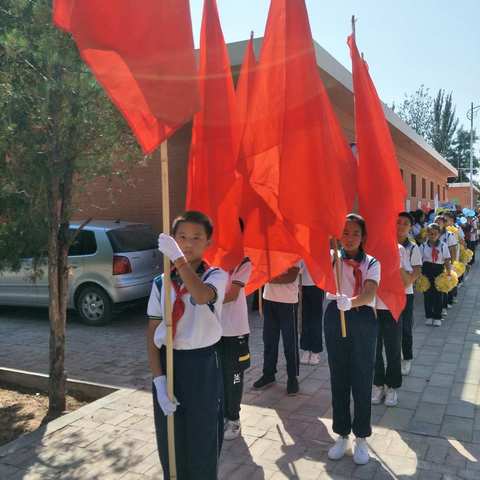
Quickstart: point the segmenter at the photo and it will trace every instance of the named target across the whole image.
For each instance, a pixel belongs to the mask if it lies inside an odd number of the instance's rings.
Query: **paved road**
[[[466,288],[460,289],[459,302],[450,312],[448,319],[441,328],[424,327],[421,309],[416,304],[415,359],[411,375],[405,380],[399,395],[399,407],[375,406],[373,410],[374,434],[368,441],[375,457],[366,467],[355,467],[350,457],[338,462],[327,461],[326,453],[332,442],[329,377],[325,360],[317,367],[301,367],[301,395],[293,398],[285,396],[285,370],[282,364],[277,385],[263,392],[254,392],[249,388],[259,374],[261,357],[261,323],[257,316],[251,317],[253,364],[247,375],[247,384],[242,411],[243,438],[226,443],[222,456],[220,477],[225,480],[358,478],[362,479],[480,479],[480,267],[473,271]],[[161,478],[154,443],[150,393],[143,390],[122,390],[112,396],[94,403],[55,424],[0,451],[0,479],[6,479],[147,479]],[[145,319],[141,309],[124,312],[111,326],[93,329],[73,321],[68,324],[67,367],[70,377],[130,387],[145,387],[149,383],[144,344]],[[4,309],[0,313],[0,365],[36,371],[47,371],[48,322],[45,311]]]

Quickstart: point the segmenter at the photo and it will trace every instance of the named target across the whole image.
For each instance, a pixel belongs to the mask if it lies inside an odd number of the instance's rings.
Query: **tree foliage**
[[[76,187],[99,175],[110,174],[116,159],[128,160],[141,159],[141,154],[127,126],[83,63],[71,38],[54,27],[51,20],[51,2],[47,0],[2,0],[0,7],[0,141],[0,268],[19,268],[21,257],[30,256],[38,259],[47,254],[50,292],[50,408],[52,412],[64,409],[64,379],[63,363],[68,275],[67,253],[70,241],[69,222],[73,212],[72,199]]]
[[[445,90],[439,90],[433,104],[433,121],[431,134],[430,136],[431,144],[442,156],[447,157],[450,151],[459,120],[456,117],[456,110],[452,98],[452,93],[445,95]]]
[[[457,131],[447,158],[450,162],[459,172],[457,182],[465,182],[470,181],[470,132],[460,127]],[[480,159],[476,156],[474,150],[473,161],[473,176],[477,175],[479,166]],[[473,146],[478,139],[476,132],[474,132],[473,139]]]

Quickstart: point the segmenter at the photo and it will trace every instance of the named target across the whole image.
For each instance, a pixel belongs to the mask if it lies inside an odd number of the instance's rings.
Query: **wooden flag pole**
[[[341,258],[339,254],[338,243],[336,239],[333,239],[334,251],[335,259],[336,287],[338,294],[342,295],[341,286],[341,275],[340,264]],[[341,330],[342,338],[346,338],[347,334],[346,329],[345,311],[340,311]]]
[[[167,392],[171,401],[174,401],[174,376],[173,353],[173,331],[171,293],[170,260],[165,254],[163,260],[163,268],[164,274],[163,285],[165,294],[164,297],[164,320],[166,324],[166,330],[167,334],[166,341],[166,362]],[[162,204],[163,226],[163,233],[170,234],[170,213],[169,190],[169,175],[168,156],[167,141],[164,141],[160,147],[161,170],[162,186]],[[168,444],[169,465],[170,479],[176,480],[177,476],[175,446],[174,415],[168,415],[167,420]]]
[[[260,287],[258,290],[258,301],[259,313],[262,319],[263,317],[263,287]]]

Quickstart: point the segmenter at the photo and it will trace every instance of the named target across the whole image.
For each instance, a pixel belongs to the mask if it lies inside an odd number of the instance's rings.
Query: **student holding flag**
[[[206,250],[210,244],[213,228],[210,219],[200,212],[190,211],[175,219],[172,229],[173,237],[162,233],[159,237],[158,249],[174,263],[171,273],[173,309],[172,316],[173,323],[174,389],[176,400],[172,401],[168,398],[167,389],[165,349],[167,328],[163,319],[164,305],[163,274],[154,280],[147,310],[149,321],[147,336],[148,358],[153,377],[152,387],[155,424],[159,454],[165,478],[169,478],[167,430],[167,415],[175,415],[175,441],[178,479],[217,480],[218,457],[223,439],[222,379],[217,351],[217,345],[222,335],[221,316],[228,276],[223,270],[208,265],[203,259]]]
[[[367,227],[363,218],[354,214],[349,214],[341,240],[342,248],[340,261],[334,257],[334,262],[341,261],[339,284],[342,292],[335,295],[328,293],[327,298],[330,302],[325,312],[324,327],[329,366],[330,370],[333,414],[333,431],[339,435],[335,444],[328,452],[329,459],[340,460],[349,448],[349,436],[352,430],[356,438],[354,448],[354,463],[365,464],[370,460],[366,438],[372,434],[371,421],[371,408],[372,380],[375,361],[375,353],[378,331],[378,323],[375,313],[376,292],[380,281],[381,271],[380,262],[365,253],[364,246],[367,234]],[[340,311],[345,311],[347,338],[342,338],[341,332]],[[354,404],[354,415],[352,420],[350,410],[350,397],[352,393]]]

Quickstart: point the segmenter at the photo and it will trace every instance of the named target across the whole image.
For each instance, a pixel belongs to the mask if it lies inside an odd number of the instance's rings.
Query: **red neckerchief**
[[[434,264],[438,260],[439,250],[437,248],[438,242],[437,245],[431,245],[432,253],[432,261]]]
[[[176,268],[174,266],[171,271],[171,282],[175,292],[175,300],[173,304],[172,312],[172,316],[173,338],[175,338],[177,327],[178,321],[181,319],[185,312],[185,304],[182,297],[188,292],[187,288],[183,284]],[[201,277],[210,266],[203,260],[197,269],[196,273]]]
[[[364,258],[363,252],[359,252],[355,259],[348,258],[342,249],[342,256],[343,262],[353,268],[353,273],[355,281],[353,296],[354,297],[358,296],[361,293],[363,285],[363,278],[362,273],[360,269],[360,265]]]

